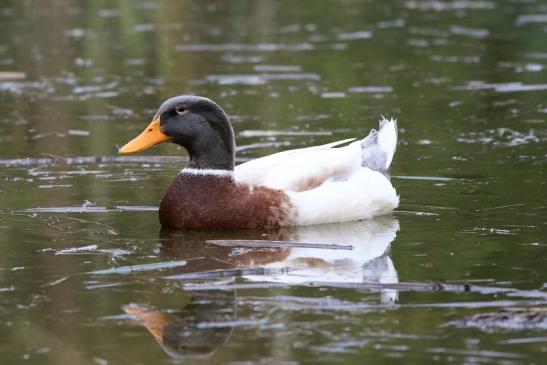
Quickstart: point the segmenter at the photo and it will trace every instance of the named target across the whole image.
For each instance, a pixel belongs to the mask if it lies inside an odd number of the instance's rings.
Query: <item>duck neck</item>
[[[216,136],[212,135],[206,135],[191,141],[191,143],[185,146],[189,154],[190,160],[188,167],[193,169],[216,170],[233,171],[235,158],[234,153],[235,148],[233,148],[231,143],[226,143]]]

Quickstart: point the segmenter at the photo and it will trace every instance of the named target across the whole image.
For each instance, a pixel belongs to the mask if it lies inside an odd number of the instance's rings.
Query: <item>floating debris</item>
[[[154,206],[132,206],[122,205],[115,206],[115,208],[120,210],[121,211],[139,212],[154,211],[158,211],[160,207]]]
[[[123,205],[110,208],[105,207],[101,206],[92,206],[83,204],[85,205],[80,206],[48,207],[41,207],[31,208],[20,210],[20,212],[43,213],[96,213],[119,212],[127,211],[130,212],[141,212],[158,211],[159,208],[155,206],[127,206]]]
[[[429,10],[440,11],[444,11],[463,10],[467,9],[472,10],[490,10],[496,8],[496,3],[492,1],[480,1],[468,0],[444,1],[437,0],[423,1],[416,1],[406,1],[404,4],[406,8],[414,10],[429,11]]]
[[[445,177],[431,176],[416,176],[404,175],[406,176],[399,175],[390,176],[393,177],[391,178],[406,180],[413,180],[434,181],[455,181],[460,179],[454,178]]]
[[[45,184],[43,185],[38,185],[38,188],[41,189],[62,188],[68,188],[74,186],[70,184]]]
[[[55,251],[55,255],[64,255],[85,254],[102,253],[109,254],[115,257],[123,256],[131,253],[127,250],[121,249],[99,249],[97,245],[93,243],[93,245],[84,246],[80,247],[74,247]]]
[[[302,67],[297,65],[255,65],[254,68],[255,71],[266,72],[300,72],[302,69]]]
[[[255,320],[240,320],[234,321],[212,322],[202,322],[197,324],[196,326],[198,329],[221,328],[249,327],[249,326],[253,327],[267,325],[269,321],[266,317],[265,319]]]
[[[260,56],[252,56],[230,55],[226,55],[221,58],[221,59],[226,62],[237,64],[250,63],[258,63],[263,61],[264,57]]]
[[[76,136],[89,136],[90,134],[90,132],[86,130],[81,130],[71,129],[67,131],[68,136],[69,135]]]
[[[353,246],[349,245],[329,244],[305,243],[301,242],[283,241],[261,240],[207,240],[206,243],[211,243],[216,245],[227,246],[252,247],[253,248],[282,248],[287,247],[312,248],[319,249],[342,250],[352,250]]]
[[[346,97],[346,93],[344,92],[325,92],[320,95],[321,98],[344,98]]]
[[[543,90],[547,90],[547,84],[524,84],[521,82],[495,83],[489,83],[481,81],[469,81],[466,85],[453,88],[455,90],[477,90],[492,89],[499,93],[516,92],[536,91]]]
[[[375,290],[391,290],[421,292],[435,292],[442,291],[459,293],[471,291],[472,286],[466,284],[422,283],[403,282],[395,283],[363,282],[359,283],[349,282],[336,282],[309,281],[296,283],[279,282],[220,284],[199,284],[191,283],[183,285],[185,290],[233,290],[235,286],[239,290],[267,289],[274,288],[296,286],[321,287],[328,287],[346,289]],[[206,280],[222,278],[230,276],[255,275],[272,275],[272,270],[283,271],[288,269],[256,269],[238,270],[218,270],[199,273],[193,273],[170,276],[166,279],[189,280]]]
[[[81,251],[87,252],[97,250],[98,246],[96,244],[92,244],[94,245],[90,245],[81,247],[76,247],[65,249],[59,250],[55,252],[55,255],[59,255],[76,253],[83,252]]]
[[[310,73],[265,73],[263,74],[245,74],[223,75],[211,75],[207,76],[207,80],[221,85],[232,85],[236,84],[253,85],[262,85],[272,80],[312,80],[316,81],[321,79],[318,74]]]
[[[451,26],[450,28],[450,32],[455,35],[468,36],[474,38],[484,38],[490,35],[490,31],[488,29],[478,28],[469,28],[458,26]]]
[[[413,216],[439,216],[439,214],[437,213],[428,212],[418,211],[396,210],[396,214],[410,215]]]
[[[357,86],[353,87],[350,87],[346,90],[350,93],[390,93],[394,91],[393,87],[389,86]]]
[[[55,286],[65,281],[70,278],[67,276],[66,276],[48,283],[42,285],[42,287],[50,287]]]
[[[490,332],[497,329],[510,330],[547,330],[547,308],[543,307],[530,307],[528,308],[510,308],[495,312],[476,314],[467,318],[453,321],[446,323],[445,326],[453,326],[463,328],[467,328],[471,327]]]
[[[26,78],[26,74],[22,72],[8,71],[0,71],[0,81],[11,80],[19,80],[24,79]]]
[[[512,147],[532,143],[540,142],[543,138],[538,137],[532,129],[526,132],[520,132],[509,128],[505,128],[501,128],[489,129],[483,132],[477,132],[461,133],[456,140],[463,143],[472,143],[491,144],[497,146],[503,146]]]
[[[270,43],[244,44],[236,43],[225,43],[221,44],[183,44],[175,46],[175,50],[181,52],[215,52],[238,51],[274,52],[281,51],[289,51],[293,52],[298,51],[309,51],[315,48],[312,44],[308,43],[292,44]]]
[[[66,157],[54,156],[56,157],[34,158],[6,159],[0,159],[0,166],[23,166],[46,165],[62,165],[105,164],[175,164],[186,163],[190,160],[185,156],[96,156],[74,157]],[[248,158],[236,158],[236,162],[239,163],[248,161]]]
[[[392,28],[398,28],[403,27],[406,25],[406,21],[403,19],[396,19],[392,20],[386,20],[380,21],[377,23],[377,27],[381,29]]]
[[[100,206],[67,206],[63,207],[42,207],[30,208],[21,210],[22,212],[41,213],[102,213],[115,211],[115,210]]]
[[[97,275],[120,274],[129,274],[135,272],[139,272],[160,270],[164,270],[179,267],[185,266],[187,261],[181,260],[179,261],[171,261],[155,263],[134,265],[117,267],[89,272],[86,274]]]
[[[547,14],[529,14],[525,15],[519,15],[515,23],[517,26],[521,26],[530,23],[547,23]]]
[[[348,40],[368,39],[372,38],[373,34],[371,31],[358,31],[356,32],[346,33],[342,33],[337,36],[338,39],[347,41]]]

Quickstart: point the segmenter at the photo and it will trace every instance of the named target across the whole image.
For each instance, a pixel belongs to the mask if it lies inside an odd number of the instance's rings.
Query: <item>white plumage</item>
[[[235,181],[256,185],[261,185],[283,190],[289,197],[296,214],[294,225],[305,225],[340,222],[364,219],[389,213],[398,206],[399,198],[389,179],[388,171],[396,149],[397,141],[397,120],[383,118],[380,122],[379,132],[374,130],[364,139],[355,141],[343,147],[336,147],[353,140],[345,140],[314,147],[285,151],[244,163],[235,168]]]

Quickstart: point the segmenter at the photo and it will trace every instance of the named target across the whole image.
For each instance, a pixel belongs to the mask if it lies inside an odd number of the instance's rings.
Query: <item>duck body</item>
[[[266,228],[277,228],[290,225],[294,222],[295,211],[287,194],[280,190],[259,185],[254,187],[246,183],[239,183],[235,181],[233,173],[220,174],[214,173],[204,173],[199,170],[183,169],[174,180],[165,193],[160,204],[159,216],[162,227],[178,229],[200,230],[209,229]]]
[[[216,230],[250,228],[273,229],[281,227],[340,222],[364,219],[389,213],[398,206],[399,198],[389,179],[389,169],[397,144],[396,120],[382,119],[379,131],[372,130],[366,138],[349,143],[351,139],[313,147],[284,151],[234,166],[235,139],[231,125],[224,111],[210,99],[193,96],[180,96],[168,100],[161,105],[152,122],[141,134],[122,148],[120,153],[131,153],[140,151],[165,141],[171,141],[185,147],[190,156],[190,163],[176,177],[165,193],[160,204],[159,215],[161,227],[190,230]]]

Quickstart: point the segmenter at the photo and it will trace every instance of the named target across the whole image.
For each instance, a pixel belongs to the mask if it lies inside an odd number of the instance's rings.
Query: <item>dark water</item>
[[[267,1],[136,2],[132,1],[1,1],[0,5],[0,274],[0,363],[119,364],[219,363],[240,364],[355,363],[447,363],[541,364],[547,356],[546,128],[547,106],[547,4],[542,1]],[[164,98],[184,93],[205,95],[219,102],[231,117],[237,136],[240,157],[247,159],[294,147],[302,147],[367,134],[382,115],[399,118],[400,143],[393,167],[393,182],[401,196],[401,206],[393,215],[371,221],[269,232],[190,233],[161,234],[155,209],[166,186],[184,163],[175,159],[128,161],[111,160],[119,146],[140,132]],[[255,248],[235,245],[233,239],[265,239],[341,245],[336,250],[302,245]],[[170,144],[149,151],[156,156],[177,156],[185,153]],[[108,156],[102,160],[64,161],[56,157]]]

